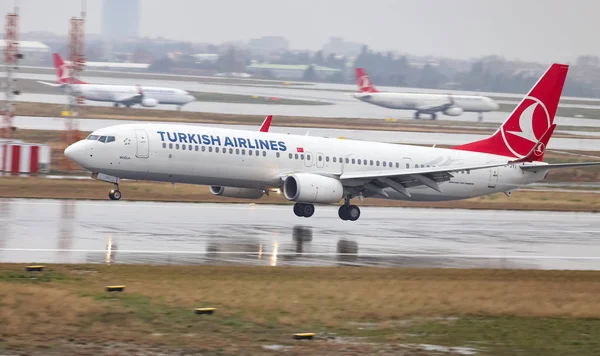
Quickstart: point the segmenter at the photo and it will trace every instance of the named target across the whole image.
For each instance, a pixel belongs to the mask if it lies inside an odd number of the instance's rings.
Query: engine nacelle
[[[458,107],[453,107],[446,109],[444,112],[445,115],[450,116],[458,116],[462,114],[463,113],[463,109]]]
[[[145,98],[141,100],[141,105],[145,107],[154,107],[158,105],[158,101],[155,99],[149,98]]]
[[[344,190],[342,183],[338,179],[307,173],[299,173],[288,176],[283,185],[283,192],[286,199],[297,202],[306,203],[335,203],[341,200],[343,196]]]
[[[237,198],[248,199],[257,199],[261,198],[264,194],[264,190],[245,188],[226,187],[220,186],[210,186],[209,189],[212,194],[218,196]]]

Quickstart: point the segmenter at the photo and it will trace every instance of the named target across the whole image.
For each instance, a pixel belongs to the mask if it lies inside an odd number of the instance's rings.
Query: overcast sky
[[[511,59],[531,60],[546,63],[557,61],[573,61],[577,56],[587,54],[600,55],[600,43],[597,39],[600,32],[598,17],[600,10],[600,1],[594,0],[409,0],[151,0],[141,0],[141,14],[140,35],[154,37],[161,36],[172,39],[200,42],[218,43],[223,41],[244,40],[265,35],[278,35],[286,37],[294,49],[318,49],[332,36],[339,36],[347,40],[365,43],[375,50],[393,50],[408,54],[446,56],[456,58],[470,58],[493,54],[501,55]],[[68,30],[68,19],[80,11],[80,0],[18,0],[21,17],[21,31],[47,31],[66,34]],[[86,33],[100,33],[102,0],[87,0]],[[0,11],[3,15],[14,7],[15,0],[0,0]]]

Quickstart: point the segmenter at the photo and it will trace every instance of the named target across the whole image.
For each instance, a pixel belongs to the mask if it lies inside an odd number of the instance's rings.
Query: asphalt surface
[[[365,207],[358,222],[343,222],[337,216],[337,206],[318,206],[312,219],[298,218],[292,213],[292,207],[254,204],[213,204],[50,200],[0,199],[0,261],[27,263],[134,263],[161,264],[219,264],[333,266],[337,265],[427,267],[568,269],[600,270],[600,256],[597,248],[600,237],[600,220],[595,214],[585,213],[496,211]]]

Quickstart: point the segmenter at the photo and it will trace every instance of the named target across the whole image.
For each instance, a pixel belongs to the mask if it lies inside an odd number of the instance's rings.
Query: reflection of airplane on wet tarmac
[[[143,123],[118,125],[96,130],[84,140],[72,144],[64,152],[68,158],[92,172],[93,178],[115,184],[109,195],[111,200],[121,199],[119,188],[120,179],[126,179],[209,185],[212,193],[219,196],[252,199],[261,198],[265,193],[282,191],[287,200],[295,202],[293,212],[300,217],[311,217],[314,212],[314,204],[330,204],[345,201],[338,211],[340,219],[354,221],[360,217],[360,209],[349,202],[354,197],[432,202],[465,199],[502,192],[507,194],[523,186],[543,180],[551,169],[600,165],[600,162],[549,164],[542,162],[546,147],[556,126],[553,121],[568,69],[567,65],[553,64],[496,132],[485,139],[449,148],[427,147],[293,135],[186,125]]]
[[[484,96],[462,95],[451,95],[420,93],[405,93],[383,92],[378,91],[373,85],[369,77],[363,68],[356,68],[356,76],[360,92],[352,95],[356,98],[368,103],[391,109],[411,110],[415,110],[415,118],[419,119],[421,114],[428,114],[435,120],[439,112],[449,116],[458,116],[465,112],[474,112],[479,113],[479,120],[482,120],[482,113],[498,110],[500,106],[489,98]]]

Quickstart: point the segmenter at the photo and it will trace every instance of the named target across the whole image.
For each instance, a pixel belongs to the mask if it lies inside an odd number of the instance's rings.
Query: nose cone
[[[499,104],[491,100],[490,103],[492,110],[497,111],[495,110],[499,110],[500,107]]]
[[[81,141],[70,145],[64,150],[64,153],[67,158],[75,163],[79,164],[79,165],[83,166],[83,162],[85,158],[85,150]]]
[[[196,100],[196,98],[192,95],[188,93],[186,96],[186,100],[188,103]]]

